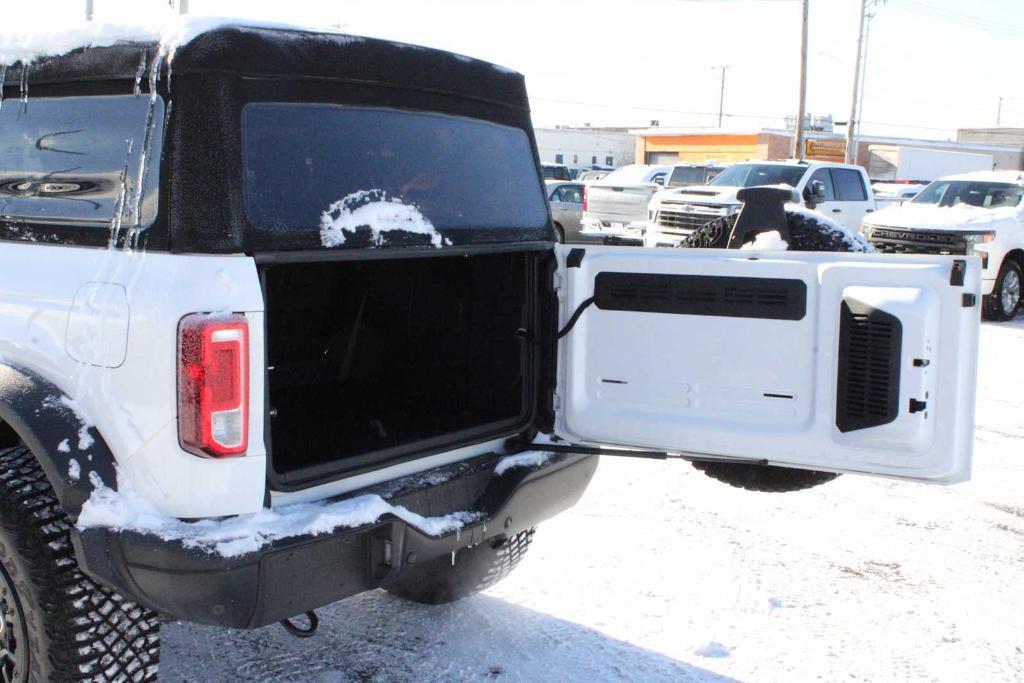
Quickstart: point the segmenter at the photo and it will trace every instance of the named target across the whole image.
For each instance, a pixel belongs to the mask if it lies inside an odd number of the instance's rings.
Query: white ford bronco
[[[5,680],[153,679],[158,661],[158,616],[251,629],[280,621],[294,634],[315,630],[315,608],[376,587],[422,603],[449,602],[487,587],[518,564],[538,523],[575,504],[603,455],[683,458],[735,486],[791,491],[849,472],[941,483],[964,481],[970,472],[981,266],[978,257],[557,246],[521,75],[476,60],[384,41],[279,29],[221,26],[177,43],[122,42],[6,64],[0,122],[0,672]],[[758,205],[745,206],[737,225],[757,222]]]
[[[1021,171],[981,171],[945,177],[932,182],[906,204],[886,208],[867,218],[863,223],[862,232],[878,251],[886,253],[976,255],[981,258],[982,272],[983,315],[990,320],[1005,321],[1014,317],[1020,307],[1024,282],[1024,176]]]
[[[815,161],[755,161],[735,164],[727,168],[707,184],[664,190],[653,196],[648,208],[649,219],[644,239],[644,246],[678,246],[691,233],[713,221],[737,214],[742,206],[736,195],[741,189],[757,186],[785,185],[795,189],[802,200],[800,204],[823,215],[852,231],[858,231],[864,216],[876,208],[866,171],[858,166]]]

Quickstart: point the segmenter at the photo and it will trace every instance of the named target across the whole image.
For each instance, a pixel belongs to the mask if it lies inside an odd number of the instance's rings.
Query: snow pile
[[[788,243],[783,239],[778,231],[759,232],[756,236],[754,242],[742,245],[741,250],[760,250],[783,251],[788,250]]]
[[[480,512],[461,511],[438,517],[425,517],[400,506],[391,505],[378,495],[370,494],[331,503],[322,502],[297,504],[219,520],[204,520],[192,523],[163,515],[146,499],[133,489],[125,477],[119,475],[117,492],[105,486],[91,473],[90,478],[96,488],[83,507],[77,523],[78,529],[107,528],[119,531],[132,531],[154,535],[166,541],[180,541],[185,546],[228,557],[238,557],[255,551],[276,540],[297,536],[328,534],[340,528],[356,527],[375,522],[386,514],[391,513],[427,534],[435,536],[458,530],[480,518]]]
[[[7,24],[0,31],[0,64],[29,63],[43,57],[61,55],[84,47],[104,47],[127,42],[159,42],[162,55],[173,55],[174,51],[204,33],[229,25],[259,28],[329,31],[331,29],[307,28],[285,24],[254,22],[250,19],[215,17],[175,16],[148,23],[130,24],[99,22],[34,22],[30,28]],[[46,30],[38,30],[38,26],[45,26]]]
[[[383,246],[385,232],[397,231],[428,235],[433,246],[438,248],[442,247],[442,237],[430,221],[424,217],[417,207],[404,203],[400,198],[390,198],[383,189],[356,191],[333,203],[321,216],[321,243],[326,247],[335,247],[345,244],[348,237],[354,236],[360,228],[371,230],[371,245]]]
[[[540,451],[530,451],[502,458],[497,464],[494,471],[495,475],[499,476],[511,469],[519,467],[538,467],[547,463],[550,459],[552,454]]]

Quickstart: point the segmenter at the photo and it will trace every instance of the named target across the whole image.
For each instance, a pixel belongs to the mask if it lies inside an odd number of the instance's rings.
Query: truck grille
[[[968,245],[960,234],[948,232],[913,231],[884,228],[873,228],[870,241],[877,251],[886,253],[919,254],[964,255],[968,253]]]
[[[727,209],[713,205],[704,205],[688,204],[686,209],[671,209],[663,208],[658,211],[656,222],[659,227],[678,230],[695,230],[718,218],[726,215]]]

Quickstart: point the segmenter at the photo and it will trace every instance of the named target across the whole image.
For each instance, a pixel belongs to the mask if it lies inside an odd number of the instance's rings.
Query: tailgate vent
[[[841,305],[836,418],[836,424],[841,433],[880,426],[894,421],[898,415],[902,340],[902,325],[897,317],[857,300],[846,298]]]
[[[785,320],[801,320],[806,312],[806,285],[802,280],[763,278],[610,272],[601,272],[595,278],[595,302],[598,308],[605,310]]]

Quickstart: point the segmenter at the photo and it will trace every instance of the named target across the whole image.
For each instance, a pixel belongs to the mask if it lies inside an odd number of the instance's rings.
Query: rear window
[[[123,226],[147,225],[155,219],[159,184],[159,163],[143,163],[150,98],[125,95],[57,98],[34,97],[26,103],[11,100],[0,107],[0,218],[27,222],[96,227],[108,230],[119,209]],[[162,144],[163,100],[158,97],[153,103],[150,156],[159,159]]]
[[[547,222],[546,198],[539,181],[528,135],[521,129],[473,119],[428,113],[323,104],[250,103],[243,111],[243,136],[245,179],[245,207],[248,220],[261,228],[280,231],[316,231],[326,210],[341,199],[368,192],[413,206],[437,229],[543,228]]]

